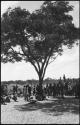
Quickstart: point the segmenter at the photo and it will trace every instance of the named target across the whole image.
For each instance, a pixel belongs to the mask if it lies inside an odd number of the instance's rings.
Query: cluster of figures
[[[11,99],[15,101],[16,103],[17,99],[17,94],[15,93],[13,93],[12,97],[11,95],[1,96],[1,104],[9,103],[11,100]]]
[[[42,100],[45,98],[45,95],[43,95],[43,97],[42,97],[43,89],[42,88],[41,89],[39,85],[32,87],[30,85],[27,85],[23,87],[23,96],[24,96],[24,99],[25,101],[35,101],[35,99]],[[34,96],[34,99],[33,99]],[[44,98],[42,99],[42,98]]]
[[[26,100],[29,101],[30,100],[31,92],[31,87],[28,85],[27,85],[23,87],[23,94],[25,102]]]
[[[48,84],[44,87],[42,87],[42,90],[40,90],[39,85],[32,87],[28,85],[27,85],[23,87],[23,95],[25,100],[29,101],[31,96],[33,96],[31,95],[35,96],[36,100],[37,98],[38,93],[40,93],[42,94],[43,92],[43,98],[46,98],[46,96],[60,97],[64,98],[64,96],[76,96],[74,97],[79,98],[79,83],[78,83],[72,87],[71,86],[69,82],[70,81],[67,81],[65,82],[60,79],[58,83],[56,84],[57,83],[49,84]]]
[[[72,96],[79,97],[79,89],[78,85],[77,85],[73,87],[72,87],[69,85],[68,85],[67,81],[64,85],[60,80],[58,84],[53,83],[55,84],[51,85],[53,84],[47,85],[47,86],[43,88],[43,90],[46,96],[47,94],[48,98],[49,96],[58,97],[62,97],[63,98],[65,96]]]
[[[46,84],[46,86],[43,85],[41,88],[39,85],[35,86],[28,85],[24,85],[23,90],[21,94],[18,93],[18,86],[13,87],[13,92],[12,97],[8,92],[8,88],[7,88],[4,90],[2,86],[1,93],[1,103],[10,102],[10,99],[14,99],[12,100],[17,101],[17,97],[20,97],[22,93],[22,97],[23,96],[25,101],[31,101],[33,102],[35,100],[43,100],[47,98],[45,97],[51,97],[49,96],[55,97],[59,97],[64,98],[64,96],[76,96],[74,97],[79,98],[80,95],[79,90],[80,89],[79,80],[74,80],[73,83],[73,87],[71,81],[67,79],[68,80],[63,79],[62,81],[61,79],[56,83],[51,84]],[[34,100],[33,98],[34,96]]]

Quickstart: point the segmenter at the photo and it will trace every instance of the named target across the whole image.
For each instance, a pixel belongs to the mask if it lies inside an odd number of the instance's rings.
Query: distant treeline
[[[35,84],[38,83],[38,80],[25,80],[27,81],[19,80],[11,81],[13,80],[9,81],[2,81],[1,84],[3,85],[4,84],[8,85],[13,84],[21,85],[28,84],[33,84],[31,83]]]
[[[37,80],[31,79],[33,80],[28,80],[24,81],[22,80],[18,80],[12,81],[14,80],[8,81],[3,81],[2,80],[1,85],[7,85],[14,84],[21,85],[30,84],[34,84],[34,85],[38,84],[38,80]],[[43,84],[51,84],[56,83],[56,85],[59,81],[59,79],[54,79],[48,78],[44,80]],[[75,78],[71,79],[67,78],[69,79],[66,79],[66,81],[69,80],[73,85],[77,80],[78,82],[79,78]],[[62,80],[63,82],[63,79]]]

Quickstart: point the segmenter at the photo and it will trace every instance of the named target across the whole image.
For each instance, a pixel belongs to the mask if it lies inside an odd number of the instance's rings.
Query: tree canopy
[[[67,46],[68,48],[72,48],[74,44],[79,38],[79,29],[75,27],[75,26],[72,21],[73,21],[73,18],[70,14],[69,16],[69,11],[71,11],[73,10],[73,6],[71,6],[70,7],[69,2],[63,1],[54,1],[56,2],[50,1],[45,1],[40,8],[41,9],[35,10],[35,11],[31,13],[25,9],[22,9],[19,7],[13,9],[9,8],[2,16],[1,21],[1,61],[5,63],[9,62],[13,63],[17,61],[18,62],[22,61],[23,60],[26,62],[30,62],[34,67],[39,77],[40,81],[43,80],[45,73],[47,67],[49,63],[56,59],[57,56],[62,54],[63,50],[63,46]]]

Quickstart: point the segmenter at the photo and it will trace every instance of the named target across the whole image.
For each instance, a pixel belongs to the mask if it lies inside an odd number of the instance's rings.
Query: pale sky
[[[47,70],[46,71],[45,78],[49,77],[52,78],[57,79],[64,76],[62,75],[65,74],[67,78],[78,78],[79,76],[79,46],[74,46],[74,48],[70,49],[66,49],[63,54],[62,56],[58,56],[56,60],[48,66]],[[37,73],[36,72],[33,66],[29,63],[28,63],[20,62],[22,63],[17,63],[11,64],[13,63],[2,64],[1,62],[1,81],[18,80],[23,80],[34,79],[38,79]],[[1,4],[1,15],[5,12],[8,7],[10,7],[14,8],[18,6],[22,7],[20,8],[25,8],[31,12],[35,10],[36,9],[38,9],[43,2],[44,1],[2,1]],[[70,1],[70,4],[74,6],[74,11],[70,12],[70,15],[71,13],[73,17],[73,21],[75,25],[75,26],[79,27],[79,1]]]

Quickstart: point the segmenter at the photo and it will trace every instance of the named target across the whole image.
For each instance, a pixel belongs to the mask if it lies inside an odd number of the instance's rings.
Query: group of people
[[[11,99],[15,101],[17,101],[17,93],[13,91],[13,93],[11,94],[9,93],[7,85],[5,86],[2,85],[1,88],[1,104],[9,103],[11,100]]]
[[[41,97],[41,93],[42,95],[43,89],[42,92],[39,86],[39,85],[31,87],[30,85],[25,85],[23,88],[23,92],[24,100],[27,101],[31,101],[31,99],[34,95],[35,99],[42,98]],[[41,100],[42,99],[40,99],[40,100]]]
[[[26,100],[29,101],[30,100],[31,92],[31,86],[27,85],[23,87],[23,94],[25,102]]]
[[[47,86],[43,88],[43,91],[46,97],[47,95],[48,97],[51,96],[55,97],[59,96],[63,97],[64,93],[63,85],[61,84],[62,85],[58,84],[55,84],[55,82],[52,86],[52,84],[46,85]]]
[[[1,96],[1,104],[3,104],[11,102],[11,99],[15,101],[16,103],[17,99],[17,94],[14,93],[11,97],[11,95]]]
[[[77,84],[72,87],[69,80],[64,81],[60,79],[58,82],[59,83],[47,84],[47,85],[42,87],[42,90],[40,90],[39,85],[32,87],[28,85],[27,85],[23,87],[23,91],[24,99],[28,101],[30,100],[30,96],[32,95],[36,97],[37,99],[37,97],[38,92],[40,96],[40,93],[43,93],[44,98],[46,98],[46,96],[60,97],[64,98],[64,94],[66,96],[72,96],[79,97],[79,85],[80,84],[76,83]]]
[[[42,90],[39,85],[36,85],[32,86],[28,84],[29,85],[24,85],[22,95],[23,96],[25,101],[30,101],[30,100],[34,95],[35,99],[42,100],[42,98],[45,99],[48,95],[48,97],[52,96],[53,97],[60,97],[64,98],[64,96],[76,96],[74,97],[79,98],[80,95],[79,90],[80,89],[79,80],[73,80],[73,87],[71,81],[69,79],[65,79],[64,77],[63,81],[60,77],[59,81],[56,82],[58,83],[53,83],[52,85],[52,83],[44,85],[43,83]],[[11,97],[14,101],[17,101],[18,91],[17,92],[18,88],[17,84],[14,88],[13,86],[13,95],[12,97],[9,95],[7,87],[6,86],[4,90],[2,85],[1,89],[1,103],[8,102],[10,102]],[[3,97],[5,96],[6,98]]]
[[[67,96],[74,96],[78,98],[79,96],[79,89],[80,87],[78,82],[77,80],[74,86],[74,82],[72,87],[72,83],[69,81],[68,80],[64,81],[62,81],[61,78],[57,84],[56,83],[52,84],[46,85],[46,88],[45,86],[43,90],[44,90],[45,95],[49,96],[58,97],[64,97],[64,95]]]

